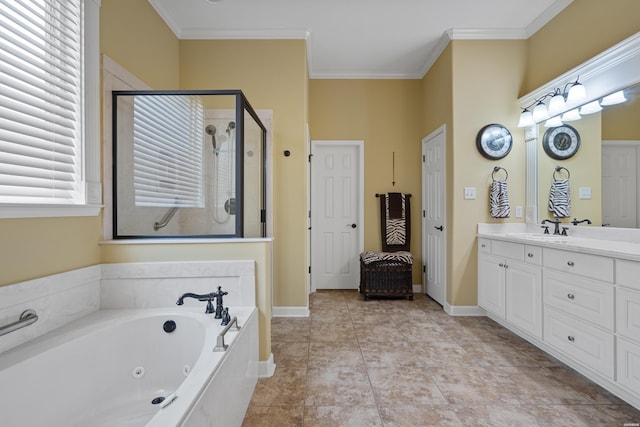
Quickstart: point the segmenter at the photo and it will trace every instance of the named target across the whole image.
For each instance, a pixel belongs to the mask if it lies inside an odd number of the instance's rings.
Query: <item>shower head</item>
[[[205,129],[205,132],[210,135],[211,135],[212,139],[212,144],[214,152],[217,157],[218,153],[218,152],[216,140],[216,134],[217,130],[215,126],[213,125],[207,125]]]
[[[226,131],[228,135],[231,131],[231,130],[235,129],[236,125],[234,121],[230,121],[228,124]]]

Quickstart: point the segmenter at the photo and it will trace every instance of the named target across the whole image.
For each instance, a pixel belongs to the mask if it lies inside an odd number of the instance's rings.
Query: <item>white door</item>
[[[363,141],[311,141],[311,174],[311,290],[324,289],[356,289],[359,284],[359,255],[364,248],[363,217]]]
[[[422,240],[423,248],[423,283],[427,287],[424,292],[444,307],[446,300],[446,226],[445,222],[446,192],[445,155],[446,129],[444,124],[422,140],[422,153],[423,157],[422,180],[423,219],[422,223],[423,235]]]
[[[613,145],[603,143],[602,150],[602,223],[608,225],[616,227],[634,228],[638,226],[637,219],[637,146],[632,143],[627,144]]]

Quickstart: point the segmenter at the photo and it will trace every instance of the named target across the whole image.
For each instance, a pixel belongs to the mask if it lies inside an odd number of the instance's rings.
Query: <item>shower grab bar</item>
[[[0,336],[13,332],[24,327],[28,326],[32,324],[38,320],[38,316],[34,310],[28,309],[22,313],[17,321],[10,323],[0,327]]]
[[[240,332],[240,327],[238,324],[237,316],[233,316],[231,320],[227,326],[218,334],[217,339],[217,343],[213,350],[215,352],[224,352],[229,347],[224,341],[224,336],[235,323],[235,330]]]
[[[155,222],[153,227],[155,232],[156,231],[160,230],[159,229],[163,228],[168,225],[168,224],[175,214],[179,208],[179,206],[175,206],[170,208],[159,222]]]

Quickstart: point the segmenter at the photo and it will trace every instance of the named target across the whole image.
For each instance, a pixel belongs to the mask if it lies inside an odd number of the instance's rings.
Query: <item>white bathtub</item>
[[[230,315],[237,316],[241,329],[238,333],[232,328],[226,333],[225,342],[230,347],[224,352],[214,352],[217,334],[223,329],[219,320],[203,313],[201,309],[178,307],[167,309],[128,310],[102,310],[0,355],[0,424],[5,427],[42,426],[240,426],[257,380],[258,344],[258,329],[257,310],[252,307],[230,307]],[[162,327],[169,319],[176,323],[175,331],[167,334]],[[166,398],[160,405],[151,403],[157,397]]]

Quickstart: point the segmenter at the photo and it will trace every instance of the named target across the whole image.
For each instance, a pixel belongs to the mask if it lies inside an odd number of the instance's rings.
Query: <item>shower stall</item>
[[[113,238],[194,237],[262,237],[266,236],[265,171],[266,129],[242,92],[238,90],[212,90],[208,91],[113,91]]]

